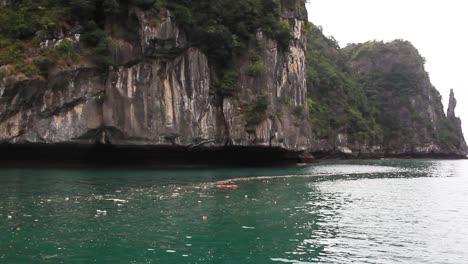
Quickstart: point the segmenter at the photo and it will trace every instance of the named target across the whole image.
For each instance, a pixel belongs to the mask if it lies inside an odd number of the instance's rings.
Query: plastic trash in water
[[[96,210],[96,215],[107,215],[107,211],[105,210]]]

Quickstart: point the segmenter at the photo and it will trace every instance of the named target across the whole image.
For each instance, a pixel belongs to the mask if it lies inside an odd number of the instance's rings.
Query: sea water
[[[0,263],[451,263],[468,263],[468,160],[375,160],[330,162],[296,168],[237,168],[161,170],[147,169],[0,169]]]

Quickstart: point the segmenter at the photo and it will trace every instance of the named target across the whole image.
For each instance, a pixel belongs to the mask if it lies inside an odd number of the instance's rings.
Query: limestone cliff
[[[213,83],[220,78],[216,67],[209,59],[209,54],[191,42],[170,11],[164,11],[155,19],[154,14],[130,5],[120,16],[108,16],[105,21],[105,31],[113,38],[112,55],[112,65],[103,70],[86,57],[50,71],[47,77],[26,77],[22,74],[0,78],[0,142],[15,144],[45,143],[50,144],[92,144],[97,143],[117,145],[185,146],[196,147],[253,146],[277,147],[285,150],[298,151],[306,150],[310,147],[311,135],[308,116],[305,75],[305,43],[303,34],[306,17],[304,6],[282,7],[282,19],[290,22],[292,33],[292,41],[287,49],[278,48],[278,43],[259,30],[256,36],[259,49],[259,61],[265,66],[257,75],[248,74],[248,67],[252,63],[246,51],[236,57],[240,67],[235,96],[218,97],[213,91]],[[41,49],[56,47],[64,39],[72,43],[76,50],[84,49],[80,39],[81,24],[62,28],[49,33],[37,33],[41,38]],[[268,102],[264,117],[251,129],[247,129],[248,108],[260,97],[265,97]],[[32,57],[41,50],[32,49]]]
[[[457,101],[454,94],[453,89],[450,90],[448,109],[447,110],[447,114],[448,124],[445,126],[449,127],[452,132],[449,136],[453,137],[451,139],[452,145],[453,143],[453,148],[462,150],[466,152],[468,152],[468,148],[465,141],[464,136],[462,129],[461,122],[460,118],[455,115],[455,109],[457,105]]]
[[[341,50],[332,39],[325,38],[320,30],[316,28],[309,32],[308,49],[308,76],[311,117],[313,128],[323,141],[313,152],[319,153],[326,149],[345,154],[363,157],[386,156],[465,156],[468,152],[461,129],[460,120],[453,115],[456,103],[452,92],[447,117],[444,113],[440,95],[430,82],[428,74],[424,68],[424,59],[410,42],[399,40],[385,43],[373,41],[360,44],[353,44]]]
[[[351,69],[356,79],[360,82],[375,106],[376,112],[376,117],[384,132],[384,139],[381,145],[387,154],[429,154],[433,153],[446,154],[466,154],[466,144],[458,144],[463,138],[460,126],[458,129],[450,126],[444,113],[440,95],[430,82],[429,77],[424,68],[424,60],[417,50],[411,43],[397,40],[389,43],[371,42],[356,47],[350,58]],[[365,147],[360,145],[361,151],[366,151]],[[451,137],[453,133],[457,137]]]
[[[248,0],[173,0],[135,0],[19,1],[0,0],[0,149],[0,154],[7,153],[10,146],[59,146],[51,152],[59,153],[70,146],[119,146],[122,151],[139,157],[157,155],[175,150],[186,157],[191,150],[203,151],[214,157],[225,150],[254,149],[248,159],[240,153],[239,160],[293,157],[296,162],[299,153],[310,151],[318,156],[331,153],[341,153],[358,156],[427,155],[462,156],[468,154],[459,119],[455,116],[456,101],[452,93],[447,115],[443,112],[440,95],[430,82],[424,67],[424,60],[410,43],[403,41],[361,43],[340,49],[335,40],[323,36],[321,29],[308,24],[304,1]],[[34,160],[34,151],[29,153]],[[229,155],[220,158],[229,159]]]

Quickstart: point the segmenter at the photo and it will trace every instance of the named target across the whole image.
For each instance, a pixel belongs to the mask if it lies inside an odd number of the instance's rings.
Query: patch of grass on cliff
[[[256,126],[260,124],[260,123],[268,118],[267,113],[268,108],[270,104],[270,102],[267,96],[266,95],[262,95],[258,97],[257,98],[253,104],[248,107],[245,114],[246,120],[246,131],[249,133],[255,133]]]
[[[27,0],[14,0],[10,6],[0,8],[0,34],[6,38],[15,39],[31,39],[37,31],[53,29],[60,25],[62,21],[68,14],[68,10],[61,0],[45,0],[41,1]]]
[[[32,63],[32,59],[28,58],[27,51],[36,44],[33,40],[36,32],[43,30],[52,30],[58,27],[64,20],[67,16],[68,10],[61,0],[46,0],[42,1],[24,0],[12,1],[11,5],[0,8],[0,65],[8,65],[8,75],[17,74],[24,74],[27,76],[34,76],[40,73],[40,71],[36,64]]]
[[[257,61],[252,64],[248,66],[247,70],[247,74],[252,77],[256,77],[260,75],[265,69],[265,66],[262,62],[258,61]]]
[[[100,1],[84,0],[73,0],[69,1],[53,0],[36,1],[32,0],[17,0],[8,6],[0,8],[0,65],[9,65],[8,75],[17,74],[24,74],[29,77],[38,75],[47,76],[48,72],[52,66],[59,62],[69,63],[76,59],[76,52],[70,41],[65,40],[57,46],[37,52],[39,41],[36,35],[38,31],[47,32],[57,31],[64,26],[69,27],[79,21],[81,25],[92,24],[96,27],[86,27],[83,35],[85,44],[91,51],[93,61],[99,66],[108,66],[111,62],[110,49],[111,41],[103,29],[96,25],[104,20],[103,13],[117,13],[121,5],[115,0],[104,0]],[[32,58],[30,54],[35,54]]]
[[[2,77],[13,75],[23,74],[29,77],[36,75],[38,71],[34,64],[32,64],[27,60],[26,51],[27,47],[27,43],[19,41],[12,41],[4,46],[0,46],[0,65],[4,65],[4,70],[2,70]]]
[[[82,40],[85,45],[91,49],[92,59],[95,64],[99,66],[107,66],[112,64],[111,51],[110,46],[111,48],[112,43],[111,39],[107,33],[97,25],[94,21],[89,21],[85,26],[84,32],[82,36]]]
[[[239,76],[239,72],[235,69],[231,69],[224,72],[222,77],[221,80],[215,82],[212,87],[216,95],[220,96],[221,98],[226,97],[234,96],[237,90],[237,83]]]
[[[58,63],[65,64],[73,64],[78,56],[73,44],[70,40],[64,39],[55,47],[50,48],[40,51],[35,57],[29,58],[26,55],[27,49],[32,45],[30,41],[17,41],[0,49],[0,65],[6,65],[8,69],[7,71],[3,71],[3,77],[10,75],[19,75],[23,74],[28,77],[42,76],[46,77],[51,67]]]

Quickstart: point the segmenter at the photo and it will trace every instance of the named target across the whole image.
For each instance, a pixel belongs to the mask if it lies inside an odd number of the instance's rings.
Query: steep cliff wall
[[[251,69],[253,62],[246,46],[234,58],[238,66],[238,77],[235,81],[235,93],[222,97],[213,90],[213,84],[222,78],[217,65],[210,58],[210,52],[193,42],[179,25],[175,15],[166,9],[156,14],[132,5],[124,6],[117,15],[106,16],[103,27],[112,39],[111,52],[112,66],[102,67],[95,62],[96,56],[89,56],[82,40],[87,26],[76,24],[36,35],[42,37],[40,45],[29,50],[31,61],[45,50],[60,47],[65,39],[75,50],[82,51],[77,59],[50,69],[46,77],[34,76],[27,77],[21,72],[9,75],[0,79],[0,142],[18,144],[44,143],[51,144],[75,143],[80,144],[92,144],[97,143],[117,145],[188,146],[220,147],[229,146],[254,146],[275,147],[292,151],[303,151],[309,148],[311,137],[308,115],[305,76],[305,55],[304,27],[307,17],[304,4],[299,0],[295,5],[282,6],[280,19],[287,22],[290,27],[292,40],[287,48],[279,47],[279,43],[259,29],[256,38],[247,45],[255,46],[259,56],[254,62],[263,66],[252,75]],[[260,113],[254,113],[260,97],[267,103]],[[251,123],[249,116],[259,114]],[[9,65],[3,65],[6,73]]]
[[[313,151],[320,153],[323,149],[361,156],[435,155],[464,155],[468,153],[461,129],[460,120],[454,116],[455,101],[452,94],[447,117],[444,113],[440,95],[430,82],[429,77],[424,68],[424,60],[411,43],[399,40],[391,42],[369,42],[361,44],[353,44],[341,50],[333,39],[325,38],[320,29],[311,25],[312,29],[308,32],[308,79],[312,126],[323,142]]]
[[[430,82],[429,77],[424,68],[424,60],[411,43],[397,40],[389,43],[373,42],[358,45],[350,55],[350,61],[351,69],[356,79],[363,85],[376,109],[376,118],[383,129],[384,135],[383,148],[390,154],[413,153],[417,154],[440,153],[448,153],[466,154],[466,145],[458,143],[463,137],[460,128],[448,127],[447,118],[444,113],[440,95]],[[455,133],[458,138],[447,137],[446,133]]]

